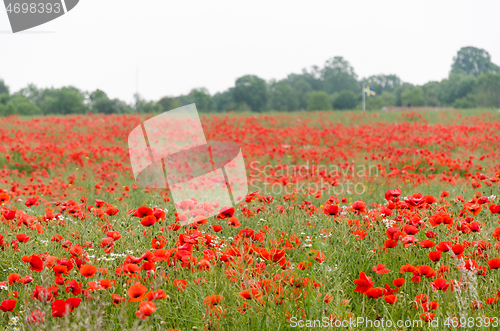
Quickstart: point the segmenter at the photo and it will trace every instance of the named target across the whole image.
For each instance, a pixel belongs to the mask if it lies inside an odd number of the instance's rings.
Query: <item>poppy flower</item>
[[[96,266],[92,265],[84,265],[80,267],[80,273],[85,277],[89,278],[94,276],[98,269]]]
[[[148,215],[141,219],[141,220],[140,224],[146,227],[147,227],[151,226],[155,224],[157,220],[155,216],[153,215]]]
[[[215,232],[219,232],[224,228],[220,225],[214,224],[213,226],[212,224],[212,228]]]
[[[74,297],[66,300],[64,300],[58,299],[51,303],[52,312],[52,316],[55,317],[62,317],[66,316],[76,308],[78,307],[82,299]]]
[[[76,296],[77,296],[81,293],[81,289],[82,283],[79,283],[75,280],[71,280],[68,285],[67,285],[65,290],[67,293],[71,293]]]
[[[433,320],[435,315],[435,314],[427,312],[425,313],[421,313],[423,314],[419,315],[421,319],[425,321],[425,322],[429,322]]]
[[[384,296],[384,300],[388,303],[390,304],[394,304],[397,300],[397,296],[393,294],[388,295]]]
[[[175,279],[173,283],[178,289],[180,291],[184,291],[188,286],[187,282],[188,281],[184,280]]]
[[[382,275],[390,272],[390,270],[386,268],[384,264],[378,264],[371,269],[377,273],[377,274]]]
[[[441,259],[442,253],[441,251],[430,251],[428,255],[430,260],[434,262],[438,262]]]
[[[444,278],[437,278],[434,280],[435,281],[430,283],[432,289],[436,291],[442,290],[444,293],[448,289],[449,285]]]
[[[211,308],[217,305],[223,300],[223,296],[219,295],[209,295],[203,300],[203,304],[208,307]]]
[[[30,264],[29,269],[34,271],[41,272],[43,269],[43,262],[41,258],[37,255],[34,254],[29,257],[25,256],[23,257],[23,261],[27,262]]]
[[[26,319],[29,324],[33,324],[37,325],[42,323],[43,322],[45,317],[45,313],[39,310],[35,310],[31,312],[31,313]]]
[[[141,319],[143,320],[148,316],[149,316],[157,309],[156,307],[156,303],[149,301],[144,301],[139,304],[139,310],[135,312],[136,316]]]
[[[136,301],[141,301],[144,299],[143,295],[147,292],[147,288],[143,285],[139,283],[136,283],[129,288],[127,292],[129,297],[130,297],[129,302]]]
[[[16,300],[4,300],[0,305],[0,310],[2,310],[4,312],[13,312],[14,308],[15,309],[17,302]]]
[[[355,292],[363,293],[370,289],[374,284],[370,277],[366,276],[365,272],[360,272],[359,279],[356,279],[352,281],[357,285],[354,291]]]
[[[26,243],[27,242],[28,242],[31,237],[32,236],[27,236],[27,235],[23,233],[24,234],[18,234],[16,235],[16,239],[20,242]]]
[[[112,295],[111,293],[112,301],[113,299],[113,304],[117,305],[124,301],[125,301],[126,298],[121,297],[118,295],[113,293]]]
[[[433,241],[429,240],[424,240],[420,242],[420,245],[425,248],[430,248],[435,246],[435,243]]]
[[[162,290],[164,289],[162,289],[155,291],[151,291],[146,294],[146,297],[148,301],[163,299],[169,298],[168,297],[168,295]]]
[[[376,299],[386,294],[386,289],[381,287],[376,287],[378,288],[371,288],[365,291],[363,294],[370,298]]]
[[[394,279],[393,282],[394,286],[398,287],[398,288],[402,286],[405,282],[405,279],[403,278],[396,278],[398,279]]]
[[[500,269],[500,258],[496,258],[488,260],[489,269]]]

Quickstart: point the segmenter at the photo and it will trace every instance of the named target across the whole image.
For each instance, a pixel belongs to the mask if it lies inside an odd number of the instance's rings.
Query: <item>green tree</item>
[[[456,100],[464,97],[468,94],[475,90],[477,82],[474,76],[469,76],[461,74],[453,74],[447,79],[442,80],[439,84],[438,93],[438,97],[440,104],[445,105],[452,105]]]
[[[477,80],[477,89],[476,94],[474,98],[476,101],[478,106],[485,107],[491,107],[500,108],[500,74],[495,74],[490,73],[479,76]]]
[[[351,91],[346,90],[342,90],[344,91],[339,92],[334,99],[332,104],[333,108],[339,110],[354,109],[358,106],[359,99],[358,95]]]
[[[323,81],[323,90],[329,94],[331,94],[345,90],[349,90],[355,92],[360,90],[356,75],[353,68],[348,61],[344,60],[343,57],[338,56],[330,59],[326,61],[324,66],[321,71],[321,77]]]
[[[410,90],[414,87],[412,84],[408,83],[403,83],[402,85],[397,87],[394,91],[394,94],[396,98],[396,106],[401,107],[399,106],[405,106],[408,104],[405,104],[403,105],[402,94]]]
[[[396,75],[392,74],[390,75],[373,75],[367,78],[366,78],[361,81],[362,85],[366,85],[375,89],[378,95],[383,93],[385,91],[389,92],[393,92],[395,89],[403,84],[402,80]]]
[[[290,74],[286,79],[286,81],[292,88],[299,101],[299,109],[307,109],[307,104],[309,95],[313,90],[312,84],[308,81],[312,80],[306,76],[308,75]]]
[[[33,84],[29,84],[26,88],[24,88],[16,93],[24,96],[27,97],[30,102],[38,106],[39,107],[41,107],[41,103],[43,99],[43,93],[44,91],[37,88],[37,86]]]
[[[90,109],[84,104],[85,96],[81,91],[73,87],[64,87],[60,89],[45,89],[42,93],[42,99],[40,103],[40,107],[43,114],[81,114],[86,112]]]
[[[240,103],[244,103],[248,105],[252,111],[256,112],[260,112],[266,109],[268,98],[267,86],[266,81],[254,75],[247,75],[241,77],[236,80],[234,89],[233,90],[233,97],[235,102]]]
[[[159,111],[164,112],[181,107],[182,105],[182,103],[178,100],[176,98],[172,97],[164,96],[166,97],[161,98],[157,103],[161,109],[162,110]]]
[[[327,93],[323,91],[313,91],[315,92],[311,92],[309,97],[307,110],[313,111],[314,110],[330,110],[333,108],[332,107],[329,101],[329,97]]]
[[[439,101],[438,97],[439,91],[439,83],[437,82],[431,82],[427,83],[422,86],[424,102],[424,105],[434,107],[439,105]]]
[[[213,99],[212,97],[215,107],[215,109],[219,112],[223,112],[237,109],[237,106],[233,98],[233,89],[235,88],[231,88],[223,92],[219,92],[214,94]]]
[[[135,101],[134,106],[134,111],[141,113],[150,114],[156,114],[160,112],[161,111],[161,107],[159,104],[152,101],[146,101],[143,97],[136,93],[134,96]]]
[[[7,93],[5,94],[9,95],[9,88],[4,82],[4,80],[0,79],[0,94]]]
[[[408,90],[401,95],[403,105],[407,105],[409,103],[413,106],[423,106],[424,104],[424,96],[423,91],[421,87],[413,87],[412,89]]]
[[[456,56],[453,58],[453,62],[450,74],[459,74],[472,75],[476,77],[482,74],[491,73],[495,73],[499,71],[499,67],[491,62],[491,57],[489,53],[485,50],[474,47],[463,47],[458,51]]]
[[[270,101],[271,109],[275,110],[286,111],[291,111],[299,109],[299,98],[293,89],[286,81],[282,80],[283,81],[275,82],[274,81],[269,85],[270,93]]]
[[[214,105],[211,97],[207,89],[205,88],[198,88],[192,90],[189,95],[192,100],[192,102],[196,104],[197,110],[201,112],[208,112],[214,110],[215,106]]]

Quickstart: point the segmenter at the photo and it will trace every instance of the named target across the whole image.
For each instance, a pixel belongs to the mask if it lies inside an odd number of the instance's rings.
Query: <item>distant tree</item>
[[[322,91],[313,91],[315,92],[311,92],[309,97],[307,110],[313,111],[314,110],[331,110],[332,108],[331,104],[330,104],[328,95],[326,92]]]
[[[268,98],[267,86],[266,81],[254,75],[248,75],[240,77],[236,80],[235,85],[233,92],[233,97],[236,103],[245,103],[249,106],[252,111],[256,112],[260,112],[266,109]]]
[[[489,53],[485,50],[474,47],[463,47],[458,51],[456,56],[453,58],[453,62],[450,74],[458,74],[473,75],[476,77],[482,74],[491,73],[495,73],[499,71],[499,67],[491,62],[491,57]]]
[[[161,98],[157,103],[161,109],[162,110],[159,111],[164,112],[181,107],[182,105],[182,103],[180,101],[173,97],[166,97],[168,96]]]
[[[134,109],[136,112],[148,114],[156,114],[160,112],[161,111],[161,107],[159,104],[152,101],[147,101],[138,94],[137,93],[133,95],[135,100],[134,105]]]
[[[0,94],[6,93],[8,96],[9,92],[9,87],[5,84],[3,79],[0,79]]]
[[[196,88],[192,90],[191,91],[189,95],[193,103],[195,103],[198,111],[204,112],[208,112],[216,109],[214,105],[211,97],[207,89],[205,88]]]
[[[286,81],[282,80],[283,81],[276,82],[272,81],[269,85],[270,93],[270,101],[271,109],[275,110],[286,111],[291,111],[299,109],[299,98],[293,89]]]
[[[438,92],[438,97],[440,104],[445,105],[452,105],[456,100],[464,97],[468,94],[474,91],[477,81],[474,76],[470,75],[458,74],[452,74],[448,79],[444,79],[439,83]]]
[[[15,94],[8,97],[6,93],[0,94],[0,116],[17,115],[29,116],[36,115],[40,115],[41,111],[39,107],[32,103],[25,97],[19,94]]]
[[[500,108],[500,74],[495,74],[490,73],[479,76],[477,80],[477,91],[474,99],[477,103],[478,106],[485,107],[491,107]]]
[[[217,112],[223,112],[237,109],[237,106],[233,98],[233,89],[235,88],[231,88],[223,92],[219,92],[215,93],[212,99],[214,103],[215,108]]]
[[[359,98],[358,95],[351,91],[345,90],[343,90],[337,94],[332,103],[333,109],[341,110],[354,109],[357,107]]]
[[[399,86],[394,90],[394,94],[396,98],[396,106],[406,106],[408,104],[405,104],[403,105],[402,94],[410,90],[414,87],[412,84],[407,83],[403,83],[401,86]]]
[[[42,91],[41,109],[43,114],[81,114],[86,112],[90,109],[84,104],[85,96],[81,91],[73,87],[64,87],[60,89],[46,89]]]
[[[292,88],[294,92],[298,99],[299,103],[299,109],[307,109],[307,105],[309,94],[314,90],[310,82],[308,82],[312,80],[306,76],[308,75],[290,74],[286,79],[286,81]]]
[[[413,87],[412,89],[408,90],[401,95],[403,105],[407,105],[409,103],[413,106],[423,106],[424,104],[424,96],[423,91],[421,87]]]
[[[106,93],[101,90],[98,89],[88,95],[91,102],[95,101],[99,99],[108,99],[108,97]]]
[[[400,78],[396,75],[392,74],[393,75],[384,75],[375,75],[365,78],[361,81],[362,85],[366,85],[371,87],[375,89],[378,95],[385,91],[389,92],[393,92],[396,88],[402,85],[403,83]]]
[[[43,94],[44,90],[38,89],[36,85],[32,84],[30,84],[25,88],[24,88],[16,93],[24,96],[27,97],[30,102],[33,103],[39,107],[41,107],[41,103],[43,99]]]
[[[439,101],[438,97],[439,91],[439,83],[437,82],[431,82],[424,84],[422,87],[423,92],[424,104],[426,106],[432,106],[434,107],[439,105]]]
[[[353,68],[348,61],[345,60],[341,57],[337,56],[326,61],[324,66],[321,70],[321,77],[323,81],[323,90],[329,94],[331,94],[345,90],[349,90],[355,92],[359,91],[359,85],[357,81],[357,76],[355,73]]]

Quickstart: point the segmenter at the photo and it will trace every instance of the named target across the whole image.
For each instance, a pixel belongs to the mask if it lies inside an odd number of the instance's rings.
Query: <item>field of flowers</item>
[[[354,330],[403,330],[486,329],[497,330],[500,325],[500,152],[500,112],[480,109],[467,111],[391,112],[318,112],[204,115],[201,120],[208,139],[237,141],[244,154],[250,188],[245,200],[236,209],[221,207],[217,218],[198,217],[196,223],[183,227],[168,190],[142,189],[135,184],[127,148],[128,133],[148,117],[143,115],[97,115],[25,118],[0,118],[0,330],[280,330],[329,327]],[[187,214],[215,206],[201,206],[192,201],[179,207]]]

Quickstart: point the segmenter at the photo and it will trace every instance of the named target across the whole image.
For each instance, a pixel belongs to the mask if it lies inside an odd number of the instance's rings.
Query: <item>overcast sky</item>
[[[500,50],[498,16],[500,12],[500,0],[484,1],[359,1],[252,1],[80,0],[79,4],[64,16],[28,31],[12,35],[6,11],[0,7],[0,75],[14,92],[32,82],[40,87],[57,87],[72,85],[86,91],[102,89],[111,97],[131,101],[136,89],[136,72],[139,68],[138,91],[147,99],[158,99],[163,96],[188,93],[193,87],[206,87],[211,94],[232,87],[236,78],[246,74],[254,74],[266,79],[280,79],[314,65],[322,66],[327,59],[334,56],[342,56],[349,61],[360,78],[375,74],[398,74],[402,80],[415,84],[422,84],[431,80],[441,80],[448,75],[453,57],[462,46],[473,46],[486,49],[491,55],[494,63],[500,64]]]

